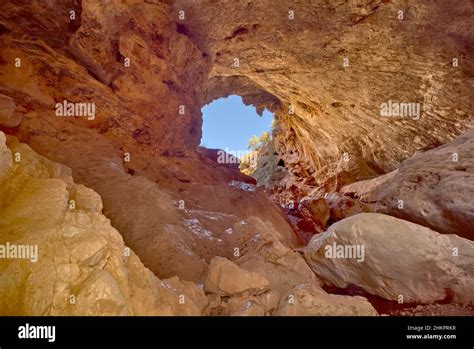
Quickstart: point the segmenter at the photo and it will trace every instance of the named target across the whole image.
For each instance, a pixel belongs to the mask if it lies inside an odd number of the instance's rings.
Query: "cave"
[[[472,20],[474,13],[473,1],[410,1],[409,9],[404,1],[214,1],[47,1],[43,2],[3,0],[0,7],[0,246],[37,246],[38,260],[0,255],[0,315],[177,316],[347,316],[474,315],[474,218],[473,45]],[[214,149],[203,142],[203,107],[228,96],[238,96],[259,115],[274,114],[271,135],[254,150],[256,161],[247,166],[229,157],[219,160],[225,149]],[[350,246],[366,256],[325,256],[325,246]],[[404,105],[395,112],[380,112],[395,104]],[[56,112],[55,105],[67,107],[67,112]]]

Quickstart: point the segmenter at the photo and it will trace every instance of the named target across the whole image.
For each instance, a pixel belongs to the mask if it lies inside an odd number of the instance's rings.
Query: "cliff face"
[[[196,87],[202,84],[207,71],[202,54],[185,35],[179,33],[170,13],[170,8],[166,4],[138,1],[112,1],[103,3],[69,1],[59,2],[53,0],[41,3],[30,2],[21,5],[14,2],[2,2],[2,63],[9,72],[1,76],[5,88],[19,97],[29,96],[30,102],[36,111],[42,110],[47,118],[55,104],[66,99],[72,102],[93,102],[97,105],[95,119],[88,121],[68,120],[108,135],[112,139],[120,139],[122,145],[134,143],[162,149],[183,149],[197,144],[200,138],[200,124],[197,120],[200,113],[200,106],[196,101]],[[17,57],[21,59],[21,70],[11,64]],[[184,114],[179,114],[180,105],[185,107]]]
[[[276,114],[274,141],[268,154],[270,173],[261,170],[263,181],[281,204],[311,194],[318,202],[317,207],[307,200],[306,212],[323,212],[324,218],[309,219],[322,231],[333,221],[361,211],[376,211],[371,200],[357,200],[356,194],[332,193],[334,201],[327,203],[320,197],[359,180],[389,172],[416,152],[440,146],[472,127],[474,54],[472,1],[462,0],[451,6],[447,1],[268,1],[184,1],[132,0],[88,1],[70,0],[22,1],[7,0],[0,3],[0,131],[32,148],[26,151],[71,168],[72,179],[63,180],[44,174],[45,191],[57,204],[51,214],[63,217],[68,189],[82,184],[90,198],[85,215],[95,217],[101,226],[78,222],[79,229],[90,231],[106,255],[78,260],[76,268],[87,270],[67,278],[80,293],[83,280],[93,280],[98,274],[108,288],[113,308],[95,308],[97,298],[86,287],[83,308],[64,306],[34,308],[20,299],[13,309],[1,303],[0,313],[51,314],[108,314],[281,314],[286,315],[377,314],[365,299],[330,295],[321,289],[322,282],[296,250],[303,245],[279,207],[251,179],[230,166],[218,166],[210,152],[198,148],[201,136],[201,107],[217,98],[237,93],[261,112],[265,107]],[[387,195],[379,200],[390,214],[439,230],[442,220],[432,224],[416,215],[417,206],[404,214],[392,213],[399,194]],[[5,243],[9,229],[17,223],[10,201],[2,197],[0,235]],[[215,276],[224,271],[235,272],[246,288],[214,284]],[[67,297],[72,291],[63,289],[59,295],[51,293],[57,279],[45,282],[45,294],[36,294],[38,299]],[[1,171],[10,169],[11,146],[2,146]],[[131,267],[118,254],[127,245],[137,254]],[[41,231],[25,229],[13,239],[20,242],[39,235]],[[132,298],[138,291],[154,305],[141,309]],[[83,115],[68,116],[69,103],[84,103]],[[2,177],[1,193],[18,190],[10,177]],[[398,103],[408,103],[411,114],[396,116],[392,107]],[[305,231],[307,214],[290,216],[289,220]],[[68,248],[62,252],[47,250],[44,256],[68,256]],[[34,211],[29,218],[47,221],[47,215]],[[289,295],[301,300],[294,309],[287,304]],[[23,283],[5,288],[7,294],[15,294]],[[14,274],[15,261],[1,267]],[[33,205],[34,199],[25,194],[24,206]],[[54,264],[42,264],[38,271],[54,269]],[[183,293],[193,301],[180,307]],[[62,243],[64,231],[50,235]],[[40,251],[49,241],[39,239]],[[79,241],[88,249],[87,236]],[[117,271],[130,273],[131,281]],[[445,158],[434,161],[435,169]],[[473,172],[468,160],[466,173]],[[28,176],[36,177],[34,166]],[[458,206],[448,205],[452,214]]]

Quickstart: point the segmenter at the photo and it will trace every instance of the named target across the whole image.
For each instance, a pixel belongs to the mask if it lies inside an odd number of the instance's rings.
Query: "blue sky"
[[[269,131],[271,127],[271,122],[273,118],[273,114],[265,110],[262,117],[257,114],[256,109],[252,106],[245,106],[242,101],[241,97],[232,95],[226,98],[216,100],[202,108],[203,118],[203,124],[201,145],[210,148],[224,149],[228,148],[233,151],[246,151],[248,141],[253,134],[259,136],[264,131]]]

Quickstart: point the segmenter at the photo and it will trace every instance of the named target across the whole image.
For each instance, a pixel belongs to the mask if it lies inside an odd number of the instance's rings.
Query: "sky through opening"
[[[233,95],[228,97],[218,99],[207,105],[202,108],[203,117],[203,121],[201,145],[208,148],[219,149],[242,152],[248,150],[247,145],[250,138],[254,135],[258,137],[265,131],[270,132],[273,114],[265,110],[262,117],[258,115],[254,107],[244,105],[240,96]]]

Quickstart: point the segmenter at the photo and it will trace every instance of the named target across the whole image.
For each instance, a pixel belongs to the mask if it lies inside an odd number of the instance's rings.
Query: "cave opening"
[[[241,97],[236,95],[229,95],[231,96],[217,99],[202,108],[203,119],[201,147],[212,149],[223,150],[226,155],[218,158],[217,161],[226,164],[229,162],[236,163],[240,163],[240,170],[246,174],[250,174],[249,167],[256,167],[256,159],[260,150],[272,140],[272,133],[274,114],[265,109],[260,117],[254,106],[245,105]]]

